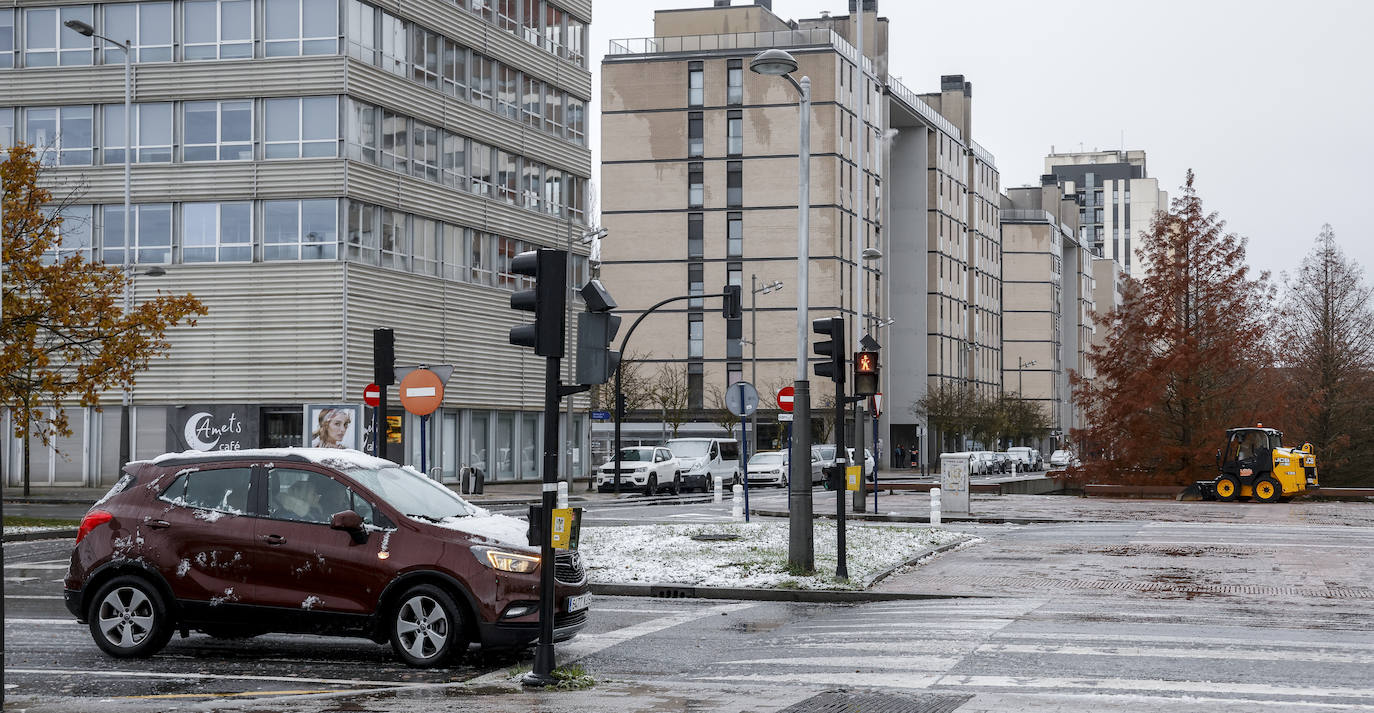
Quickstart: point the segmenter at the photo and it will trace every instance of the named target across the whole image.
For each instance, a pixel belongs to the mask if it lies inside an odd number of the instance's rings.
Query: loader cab
[[[1241,470],[1247,469],[1253,472],[1264,472],[1272,469],[1272,451],[1281,447],[1281,433],[1274,429],[1264,428],[1237,428],[1227,430],[1227,439],[1226,446],[1220,454],[1220,470],[1223,474],[1242,475]]]

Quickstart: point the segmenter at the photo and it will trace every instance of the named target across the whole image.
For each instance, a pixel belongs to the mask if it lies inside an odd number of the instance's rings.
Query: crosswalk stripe
[[[832,656],[828,657],[796,657],[765,659],[721,661],[714,663],[734,665],[773,665],[853,668],[866,669],[896,669],[914,671],[944,672],[959,662],[961,658],[932,656],[866,657],[859,659],[852,657]]]
[[[567,662],[586,657],[623,642],[696,620],[727,614],[758,606],[758,602],[740,602],[687,611],[679,614],[597,634],[582,634],[568,642],[558,645],[557,650],[560,660]]]
[[[1374,698],[1374,689],[1283,686],[1220,681],[1213,680],[1201,681],[1148,679],[1095,678],[963,675],[946,675],[940,678],[937,685],[941,687],[1022,689],[1035,688],[1060,690],[1087,689],[1102,691],[1122,690],[1167,691],[1182,693],[1229,694],[1259,696],[1291,696],[1309,698]]]
[[[1283,662],[1313,662],[1374,664],[1374,655],[1342,654],[1323,653],[1316,651],[1281,651],[1270,649],[1236,648],[1218,649],[1180,648],[1130,647],[1105,646],[1101,647],[988,643],[977,648],[973,653],[1009,653],[1043,655],[1158,657],[1173,659],[1204,659],[1245,660]]]
[[[997,633],[996,639],[1033,639],[1055,641],[1086,641],[1107,644],[1111,642],[1156,643],[1174,643],[1200,647],[1210,645],[1237,645],[1249,647],[1263,644],[1268,647],[1285,646],[1297,648],[1346,649],[1351,650],[1374,651],[1374,644],[1320,640],[1257,638],[1148,635],[1134,635],[1109,633],[1093,634],[1084,634],[1065,632],[1027,632],[1006,631]]]

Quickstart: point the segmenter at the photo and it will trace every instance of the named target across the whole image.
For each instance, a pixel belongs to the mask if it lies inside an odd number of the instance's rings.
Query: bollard
[[[937,487],[930,490],[930,524],[935,525],[941,524],[941,489]]]
[[[561,481],[557,483],[557,503],[556,507],[559,509],[564,509],[568,508],[568,483],[565,481]]]
[[[715,476],[713,479],[714,483],[713,496],[713,503],[718,504],[722,502],[723,498],[723,479],[719,476]]]
[[[737,520],[744,520],[744,515],[743,485],[735,484],[732,488],[732,517]],[[716,482],[719,482],[719,477]]]

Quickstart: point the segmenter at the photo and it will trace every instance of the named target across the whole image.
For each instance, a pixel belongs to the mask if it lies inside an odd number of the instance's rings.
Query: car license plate
[[[567,601],[567,612],[572,613],[588,608],[591,600],[591,593],[587,593],[577,596],[569,597]]]

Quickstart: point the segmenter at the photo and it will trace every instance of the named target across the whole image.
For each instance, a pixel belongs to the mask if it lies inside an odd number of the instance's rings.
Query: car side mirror
[[[351,535],[355,544],[364,544],[368,538],[368,534],[363,525],[363,519],[358,513],[352,510],[346,510],[332,515],[330,529],[346,531]]]

